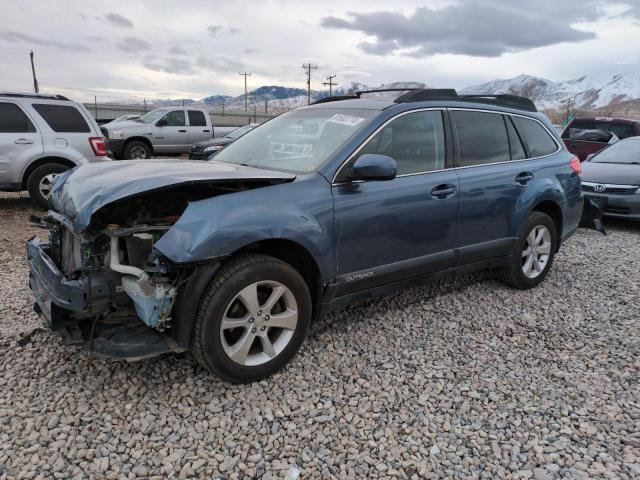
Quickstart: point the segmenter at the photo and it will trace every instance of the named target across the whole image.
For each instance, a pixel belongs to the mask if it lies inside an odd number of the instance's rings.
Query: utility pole
[[[39,87],[36,76],[34,62],[34,53],[32,49],[30,52],[30,59],[31,63],[34,86],[35,93],[38,94],[39,92]]]
[[[247,76],[251,76],[251,73],[243,72],[245,73],[240,73],[238,74],[244,76],[244,91],[245,89],[244,98],[244,111],[247,112],[248,110],[248,101],[247,80]]]
[[[331,75],[327,77],[328,82],[324,82],[323,85],[326,86],[328,85],[329,87],[330,96],[332,96],[332,87],[337,85],[339,84],[332,82],[333,78],[336,78],[336,75]]]
[[[318,69],[318,67],[316,66],[312,66],[310,62],[308,65],[303,65],[302,68],[306,70],[307,78],[308,98],[308,104],[310,104],[311,92],[311,70],[314,69]]]

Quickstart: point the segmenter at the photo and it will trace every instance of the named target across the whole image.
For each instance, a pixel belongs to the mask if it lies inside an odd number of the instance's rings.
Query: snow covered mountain
[[[588,110],[612,105],[624,101],[640,98],[640,73],[636,72],[613,74],[602,73],[586,75],[569,81],[554,82],[543,78],[527,75],[520,75],[511,79],[503,80],[494,80],[487,83],[471,86],[458,91],[462,94],[512,94],[525,96],[531,98],[540,109],[561,108],[570,99],[575,107]]]

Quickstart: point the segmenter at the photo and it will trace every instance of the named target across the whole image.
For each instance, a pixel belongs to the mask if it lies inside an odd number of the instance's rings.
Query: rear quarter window
[[[33,104],[32,106],[37,113],[42,117],[54,132],[80,133],[91,132],[90,128],[83,116],[77,108],[73,106],[46,104]]]
[[[555,153],[558,149],[556,142],[542,125],[536,121],[521,117],[513,117],[514,122],[524,142],[528,147],[530,157],[539,157]]]
[[[12,103],[8,103],[0,102],[0,133],[32,133],[36,132],[35,127],[23,111],[16,105]]]

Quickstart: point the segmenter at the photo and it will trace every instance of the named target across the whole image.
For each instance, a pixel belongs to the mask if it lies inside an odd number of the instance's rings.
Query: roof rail
[[[346,95],[344,96],[330,96],[322,98],[311,103],[310,104],[310,105],[314,105],[331,102],[344,100],[355,99],[359,98],[358,96],[354,95]]]
[[[6,97],[19,98],[23,98],[46,99],[52,99],[66,101],[70,100],[66,97],[61,95],[39,94],[20,93],[4,92],[0,92],[0,96]]]
[[[425,89],[417,88],[388,88],[386,89],[374,89],[368,90],[356,91],[355,94],[357,98],[360,98],[362,94],[376,93],[385,92],[397,92],[416,91],[423,90]]]
[[[535,105],[529,98],[513,95],[502,94],[498,95],[491,94],[467,95],[458,95],[456,91],[452,89],[423,89],[415,91],[411,91],[399,97],[394,101],[397,103],[406,103],[420,101],[439,100],[462,101],[482,103],[535,112],[537,111]]]

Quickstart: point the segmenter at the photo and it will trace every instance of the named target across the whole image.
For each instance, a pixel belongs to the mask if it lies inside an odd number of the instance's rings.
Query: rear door
[[[510,117],[497,112],[462,109],[450,109],[457,149],[456,156],[456,169],[460,179],[460,205],[457,241],[459,252],[458,264],[465,264],[505,255],[510,251],[517,228],[514,219],[514,214],[534,175],[532,162],[526,160],[526,154],[523,143]]]
[[[338,177],[333,184],[335,233],[336,273],[339,286],[338,294],[342,295],[447,268],[454,264],[455,231],[458,209],[458,179],[455,170],[449,167],[447,156],[447,145],[451,145],[444,112],[440,110],[426,110],[402,114],[389,121],[375,133],[340,171],[346,171],[360,155],[367,153],[383,154],[392,157],[397,162],[398,172],[396,179],[385,181],[363,181],[353,182]]]
[[[43,149],[42,138],[35,124],[21,108],[17,103],[3,100],[0,104],[0,185],[7,187],[18,187],[23,169],[33,160],[42,155]]]
[[[212,129],[208,123],[204,112],[199,110],[187,110],[189,143],[190,145],[196,142],[213,138]]]
[[[153,141],[154,151],[157,153],[176,154],[187,153],[190,146],[185,113],[185,109],[176,109],[168,112],[155,123],[153,129]]]
[[[70,159],[78,161],[81,157],[91,162],[95,157],[88,138],[96,135],[84,113],[72,103],[51,100],[39,99],[31,102],[31,108],[44,121],[37,122],[42,125],[42,140],[47,150],[51,149]]]

